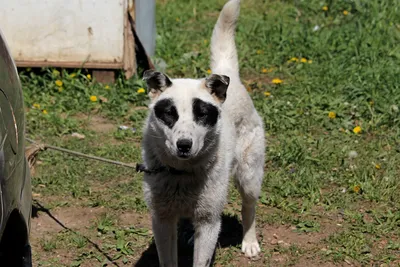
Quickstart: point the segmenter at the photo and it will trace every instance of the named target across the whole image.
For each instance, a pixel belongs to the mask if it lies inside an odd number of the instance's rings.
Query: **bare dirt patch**
[[[265,248],[273,248],[276,246],[290,247],[291,245],[295,245],[307,249],[312,248],[320,245],[322,240],[326,238],[335,231],[337,227],[330,225],[321,225],[321,229],[319,232],[305,233],[299,233],[295,231],[297,227],[291,226],[277,226],[265,225],[262,230],[262,233],[264,237],[265,243]]]
[[[104,118],[99,116],[94,116],[90,118],[90,121],[88,125],[88,129],[92,130],[98,133],[108,133],[112,132],[116,129],[116,125],[115,125]]]
[[[103,208],[75,207],[65,207],[61,208],[57,208],[48,212],[54,217],[54,219],[49,214],[43,211],[38,211],[37,216],[32,218],[31,225],[31,235],[34,240],[36,236],[37,237],[41,237],[47,233],[54,233],[62,231],[65,228],[59,223],[61,223],[66,227],[70,229],[77,230],[86,229],[99,215],[107,211]],[[56,222],[55,218],[60,222]]]

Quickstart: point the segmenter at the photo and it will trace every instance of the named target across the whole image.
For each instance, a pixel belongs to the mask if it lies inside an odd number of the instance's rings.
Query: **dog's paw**
[[[260,247],[257,241],[258,240],[255,240],[251,242],[245,241],[242,242],[242,251],[245,255],[245,256],[249,257],[253,257],[257,256],[260,251]]]

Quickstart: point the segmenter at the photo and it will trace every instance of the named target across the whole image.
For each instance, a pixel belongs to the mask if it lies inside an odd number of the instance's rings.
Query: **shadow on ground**
[[[178,231],[178,266],[192,266],[193,262],[193,244],[192,237],[194,234],[194,230],[190,220],[180,220]],[[237,217],[238,216],[222,215],[222,227],[217,246],[222,248],[240,245],[242,238],[242,226]],[[159,267],[157,251],[154,239],[150,246],[142,254],[140,258],[133,266],[138,267]]]
[[[35,200],[33,200],[32,211],[31,216],[32,218],[36,218],[39,216],[38,213],[41,212],[45,213],[64,229],[68,231],[78,235],[82,237],[89,243],[99,252],[110,261],[110,263],[114,266],[119,266],[118,264],[114,262],[113,258],[100,248],[100,246],[88,237],[71,229],[65,225],[62,221],[58,220],[51,212],[51,211],[45,208],[42,204]]]

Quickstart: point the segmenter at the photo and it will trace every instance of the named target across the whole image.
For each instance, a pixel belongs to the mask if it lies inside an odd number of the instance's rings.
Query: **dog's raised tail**
[[[238,20],[240,8],[240,0],[231,0],[226,3],[221,12],[214,28],[211,40],[211,68],[213,73],[220,74],[225,74],[233,78],[239,77],[239,67],[235,41],[236,22]]]

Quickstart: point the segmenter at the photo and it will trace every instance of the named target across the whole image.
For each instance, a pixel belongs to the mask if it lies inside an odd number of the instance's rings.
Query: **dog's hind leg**
[[[178,267],[177,254],[177,219],[160,219],[153,215],[152,222],[152,226],[157,250],[159,259],[160,267]]]
[[[243,229],[242,252],[249,257],[254,257],[261,251],[257,240],[256,233],[255,210],[257,201],[259,197],[263,178],[264,156],[264,134],[262,128],[254,128],[251,134],[241,138],[238,143],[240,151],[238,158],[237,167],[235,176],[236,180],[236,184],[240,192],[242,199],[242,219]],[[248,137],[253,136],[253,139]]]

